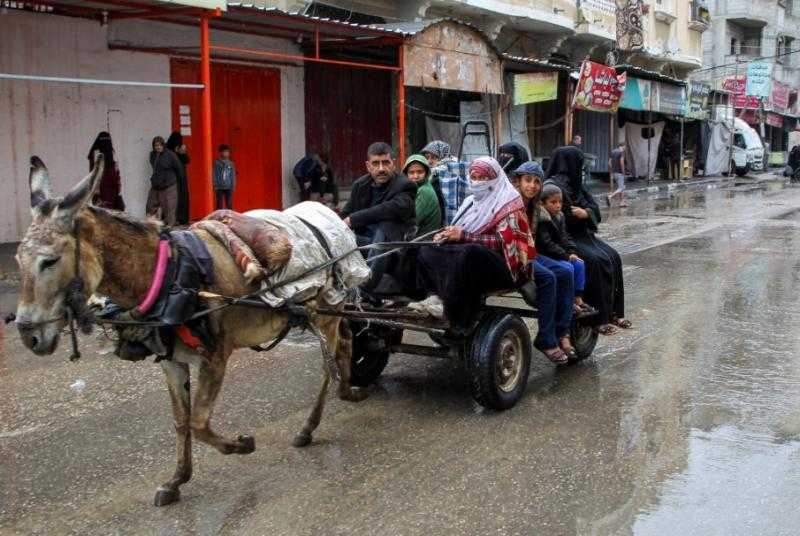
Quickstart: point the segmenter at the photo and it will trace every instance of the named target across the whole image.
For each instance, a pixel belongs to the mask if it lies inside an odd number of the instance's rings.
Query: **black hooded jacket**
[[[569,260],[570,254],[576,254],[577,250],[576,246],[566,229],[565,217],[561,212],[552,217],[547,210],[539,210],[535,241],[536,249],[538,253],[556,260]]]

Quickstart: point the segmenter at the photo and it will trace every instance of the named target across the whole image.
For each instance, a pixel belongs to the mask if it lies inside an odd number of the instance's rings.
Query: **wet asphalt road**
[[[305,417],[318,385],[320,357],[310,340],[298,335],[267,356],[241,350],[233,359],[215,416],[216,429],[228,435],[253,434],[258,448],[251,456],[225,456],[196,443],[194,480],[182,487],[182,501],[165,509],[152,507],[153,492],[173,471],[173,434],[168,399],[159,368],[149,363],[130,364],[113,359],[102,337],[87,338],[82,361],[69,364],[66,344],[52,357],[42,359],[23,350],[14,329],[0,330],[0,534],[376,534],[797,535],[800,531],[800,361],[798,294],[800,290],[800,191],[770,184],[767,191],[746,186],[689,193],[639,203],[624,212],[612,210],[603,234],[624,253],[628,313],[636,329],[601,340],[593,360],[558,371],[537,353],[527,394],[516,408],[500,414],[475,408],[459,370],[443,361],[407,356],[394,357],[369,399],[356,405],[331,398],[313,446],[301,451],[289,446]],[[86,383],[83,391],[70,386],[79,379]],[[7,288],[0,306],[8,307]]]

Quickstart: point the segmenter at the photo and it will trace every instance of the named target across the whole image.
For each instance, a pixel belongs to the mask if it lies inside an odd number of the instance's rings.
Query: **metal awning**
[[[629,64],[619,64],[614,67],[618,73],[628,73],[629,76],[633,76],[641,79],[662,82],[673,85],[684,86],[686,85],[686,81],[672,77],[653,71]]]

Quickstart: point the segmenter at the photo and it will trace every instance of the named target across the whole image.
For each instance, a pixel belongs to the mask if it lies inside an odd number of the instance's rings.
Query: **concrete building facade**
[[[747,63],[759,57],[773,64],[773,78],[778,82],[789,85],[795,92],[800,86],[800,62],[796,53],[788,53],[800,48],[800,0],[717,0],[709,4],[713,24],[710,31],[703,37],[703,63],[705,68],[710,68],[703,78],[719,84],[727,77],[743,73]]]

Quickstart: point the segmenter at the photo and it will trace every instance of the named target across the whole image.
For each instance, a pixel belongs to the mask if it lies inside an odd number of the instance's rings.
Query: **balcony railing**
[[[689,27],[694,30],[702,32],[708,29],[711,21],[710,17],[710,13],[705,0],[693,0],[690,5],[691,9],[689,24]]]

